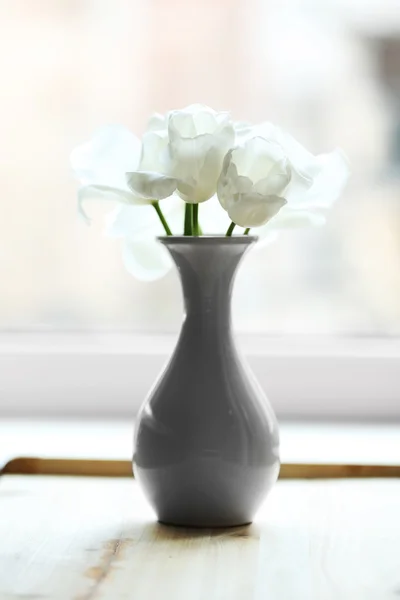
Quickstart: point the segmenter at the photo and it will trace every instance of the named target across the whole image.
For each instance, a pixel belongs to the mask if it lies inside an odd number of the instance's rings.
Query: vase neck
[[[202,330],[210,328],[214,329],[229,328],[230,324],[231,298],[231,292],[235,274],[239,263],[243,255],[255,240],[250,237],[241,236],[232,238],[216,237],[184,238],[165,238],[161,240],[168,249],[178,269],[181,280],[187,321],[196,321]]]

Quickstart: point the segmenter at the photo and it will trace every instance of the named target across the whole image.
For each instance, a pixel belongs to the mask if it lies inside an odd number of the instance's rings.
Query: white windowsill
[[[3,333],[0,340],[0,415],[71,416],[108,416],[133,418],[151,386],[170,356],[176,340],[176,335],[140,335],[129,333]],[[381,419],[400,420],[400,338],[320,338],[282,336],[278,337],[238,335],[238,346],[246,356],[279,417]]]
[[[0,419],[0,468],[10,459],[22,457],[119,460],[130,460],[132,455],[133,433],[133,421],[125,420],[102,421],[98,420],[48,420]],[[281,450],[281,462],[294,463],[400,465],[400,424],[383,424],[379,425],[365,424],[281,421],[280,426]]]

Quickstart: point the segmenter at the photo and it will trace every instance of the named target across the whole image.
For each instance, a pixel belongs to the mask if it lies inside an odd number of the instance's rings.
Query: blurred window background
[[[344,195],[339,199],[324,228],[287,231],[273,244],[249,256],[237,278],[234,305],[235,328],[245,332],[392,336],[400,334],[400,9],[396,0],[71,0],[0,0],[0,188],[2,209],[0,223],[0,328],[4,330],[59,330],[120,329],[147,332],[177,331],[180,322],[182,306],[178,277],[172,272],[159,282],[147,283],[136,282],[123,268],[118,240],[103,236],[103,210],[98,211],[95,225],[88,228],[76,218],[76,187],[69,166],[70,149],[90,138],[98,126],[119,122],[140,135],[150,114],[199,102],[230,111],[236,119],[256,121],[270,120],[287,129],[314,154],[342,147],[351,161],[352,177]]]

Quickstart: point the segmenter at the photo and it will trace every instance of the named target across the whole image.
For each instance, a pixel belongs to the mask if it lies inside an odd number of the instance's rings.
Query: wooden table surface
[[[279,481],[252,526],[222,530],[192,530],[162,526],[157,523],[133,479],[16,476],[8,475],[0,479],[0,600],[120,600],[394,600],[400,597],[400,479]]]

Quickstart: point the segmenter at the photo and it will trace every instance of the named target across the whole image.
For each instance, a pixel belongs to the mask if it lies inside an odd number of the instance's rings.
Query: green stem
[[[193,235],[195,236],[199,236],[201,231],[199,225],[198,217],[199,209],[199,204],[197,203],[193,205],[192,209],[193,223]]]
[[[154,201],[153,203],[152,201],[152,206],[154,207],[161,222],[163,226],[167,236],[172,236],[172,233],[164,216],[159,205],[158,201]]]
[[[187,203],[186,202],[185,210],[184,231],[184,235],[187,236],[191,236],[193,233],[193,204]]]
[[[248,235],[250,231],[250,228],[246,228],[244,232],[244,235]]]
[[[236,224],[232,221],[226,233],[226,236],[229,237],[231,236],[233,231],[236,226]]]

